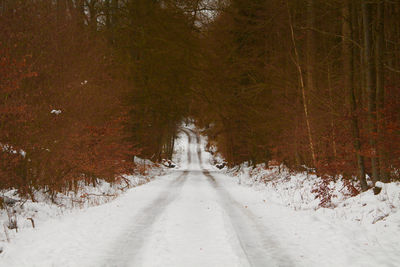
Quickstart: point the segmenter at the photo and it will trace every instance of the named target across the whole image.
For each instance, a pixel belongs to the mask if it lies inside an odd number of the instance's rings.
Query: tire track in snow
[[[222,206],[229,217],[234,230],[236,234],[241,248],[246,256],[248,261],[251,266],[294,266],[294,264],[282,250],[279,245],[274,239],[273,236],[268,234],[264,226],[259,222],[259,218],[252,212],[234,199],[229,192],[219,185],[214,176],[207,170],[203,170],[203,174],[217,192],[221,200]]]
[[[200,166],[201,169],[202,167],[202,152],[201,148],[200,137],[198,133],[190,129],[190,130],[196,137],[197,149],[197,153],[198,159]]]
[[[132,229],[127,229],[121,237],[117,239],[110,256],[106,260],[102,266],[112,267],[137,266],[139,265],[133,263],[138,260],[136,255],[140,255],[140,251],[151,233],[152,226],[165,209],[176,199],[179,194],[179,192],[186,181],[186,179],[189,171],[185,171],[180,175],[166,187],[167,189],[160,194],[155,200],[149,203],[146,207],[139,211],[137,216],[133,218]]]
[[[133,217],[132,229],[127,229],[121,237],[117,239],[117,240],[110,255],[101,266],[108,267],[114,267],[136,266],[140,265],[140,259],[137,258],[141,250],[151,234],[152,226],[165,209],[176,199],[187,178],[190,171],[186,170],[174,180],[167,185],[165,190],[154,200],[138,212],[138,216]],[[190,145],[187,154],[188,165],[192,163]],[[189,145],[192,141],[190,134],[185,132],[188,136]]]
[[[188,145],[189,143],[187,157],[188,161],[188,165],[190,165],[192,161],[191,156],[190,145],[192,142],[192,137],[189,131],[186,130],[188,129],[182,128],[181,127],[181,131],[187,135],[188,139]]]
[[[200,138],[198,134],[192,131],[191,132],[196,135],[197,145],[197,152],[199,159],[200,167],[204,176],[205,176],[220,198],[223,208],[229,217],[231,223],[242,251],[246,257],[251,267],[252,266],[294,266],[294,264],[291,260],[282,250],[279,245],[272,236],[267,233],[265,227],[260,223],[258,218],[255,214],[235,200],[231,195],[224,187],[220,186],[214,176],[207,170],[203,169],[201,157]]]

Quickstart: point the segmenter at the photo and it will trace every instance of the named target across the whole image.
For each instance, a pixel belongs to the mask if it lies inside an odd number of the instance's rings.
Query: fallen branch
[[[33,218],[27,218],[27,220],[30,220],[33,228],[35,228],[35,224]]]
[[[130,188],[130,184],[128,183],[126,183],[126,185],[124,187],[118,188],[119,190],[124,191],[127,187],[129,189]]]
[[[382,215],[375,218],[374,219],[372,223],[373,224],[374,224],[379,221],[383,220],[389,216],[389,214],[384,214],[386,215]]]
[[[20,201],[22,202],[19,206],[21,207],[26,203],[28,199],[23,200],[25,201]]]

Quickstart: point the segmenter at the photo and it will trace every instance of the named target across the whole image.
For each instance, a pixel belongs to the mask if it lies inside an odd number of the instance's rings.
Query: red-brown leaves
[[[101,35],[77,24],[72,18],[66,19],[63,24],[57,24],[56,11],[53,7],[27,0],[26,4],[17,4],[13,12],[3,12],[0,17],[2,32],[0,39],[0,145],[9,145],[17,154],[0,148],[0,188],[16,187],[22,194],[31,193],[34,188],[39,189],[43,188],[52,193],[70,189],[77,185],[76,181],[83,180],[96,184],[96,178],[103,178],[113,182],[116,177],[133,169],[133,158],[138,152],[128,140],[124,127],[126,120],[125,107],[122,103],[127,87],[125,82],[119,78],[120,69],[112,65],[112,55],[106,41]]]

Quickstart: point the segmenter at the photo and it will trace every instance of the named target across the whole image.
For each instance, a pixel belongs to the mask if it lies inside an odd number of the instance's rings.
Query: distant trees
[[[215,19],[202,34],[204,46],[204,68],[200,74],[202,83],[197,90],[197,118],[203,126],[212,125],[208,130],[210,138],[218,141],[220,151],[232,165],[245,161],[256,163],[276,159],[294,168],[303,166],[314,167],[320,175],[342,175],[347,178],[358,176],[362,190],[367,190],[366,173],[371,177],[372,181],[398,179],[399,157],[399,102],[398,98],[399,64],[400,25],[396,18],[399,14],[400,6],[398,2],[378,0],[337,1],[301,0],[275,1],[250,1],[233,0],[221,8]]]
[[[212,122],[215,126],[210,131],[210,138],[215,137],[219,143],[219,147],[230,164],[237,164],[244,160],[257,161],[265,157],[268,150],[268,145],[265,141],[272,133],[267,130],[270,119],[270,114],[261,111],[256,107],[271,105],[273,94],[272,90],[266,86],[266,81],[270,79],[269,73],[265,71],[268,67],[269,53],[263,49],[266,45],[265,32],[266,24],[261,16],[267,6],[260,1],[239,1],[233,1],[230,6],[226,7],[226,12],[220,14],[212,24],[203,33],[202,55],[200,69],[200,78],[198,82],[196,93],[200,102],[194,109],[201,115],[198,116],[200,123],[206,125]],[[206,104],[203,108],[201,103]]]
[[[119,62],[123,62],[126,67],[125,77],[132,82],[132,89],[127,103],[130,107],[129,131],[131,135],[131,140],[137,141],[141,151],[141,156],[158,161],[162,158],[171,158],[178,125],[188,113],[190,90],[195,60],[196,43],[192,28],[191,15],[185,14],[184,10],[176,6],[179,1],[165,1],[162,6],[158,1],[137,0],[128,2],[120,7],[120,11],[126,15],[118,17],[118,23],[113,26],[114,33],[113,41]]]

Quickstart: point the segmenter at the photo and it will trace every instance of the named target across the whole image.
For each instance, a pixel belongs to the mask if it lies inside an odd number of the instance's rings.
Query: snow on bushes
[[[78,190],[74,191],[68,191],[65,193],[59,193],[53,198],[43,189],[34,192],[35,203],[30,199],[23,198],[18,193],[16,189],[4,190],[0,190],[0,204],[4,208],[0,210],[0,253],[5,242],[10,242],[16,235],[19,230],[27,228],[33,228],[41,225],[50,218],[55,218],[63,214],[72,212],[77,209],[84,209],[106,203],[114,199],[131,187],[139,186],[150,181],[155,177],[164,173],[165,168],[146,160],[136,159],[135,161],[137,166],[136,173],[132,175],[122,175],[115,183],[110,183],[102,179],[98,179],[95,187],[91,184],[87,184],[83,181],[79,182]],[[139,162],[143,163],[141,166]]]
[[[333,178],[325,177],[322,178],[306,172],[292,172],[284,166],[278,166],[268,167],[264,164],[260,164],[255,167],[248,166],[248,164],[242,164],[241,166],[231,169],[225,171],[238,179],[238,183],[253,187],[257,190],[264,191],[267,202],[288,206],[296,210],[315,210],[319,213],[323,213],[331,217],[339,218],[349,220],[360,223],[371,224],[393,220],[400,222],[400,183],[396,182],[384,184],[379,182],[378,186],[382,187],[381,194],[375,195],[371,189],[365,192],[359,193],[358,186],[346,179],[340,178],[335,181]]]

